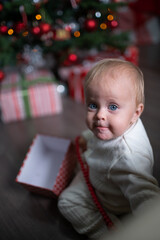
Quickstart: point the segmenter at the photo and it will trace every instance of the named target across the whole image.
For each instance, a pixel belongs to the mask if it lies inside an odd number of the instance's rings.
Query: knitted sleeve
[[[147,201],[152,199],[157,196],[160,197],[160,190],[158,186],[158,184],[155,178],[148,172],[147,173],[147,168],[142,168],[142,165],[139,170],[137,165],[137,167],[135,167],[133,163],[128,160],[130,159],[122,159],[117,162],[115,166],[111,169],[110,176],[113,182],[118,186],[125,197],[129,202],[132,213],[136,213],[139,210],[145,205]]]

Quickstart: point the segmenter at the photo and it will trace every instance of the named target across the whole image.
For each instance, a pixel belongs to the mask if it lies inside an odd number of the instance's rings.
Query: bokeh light
[[[80,32],[79,31],[75,31],[74,34],[75,37],[80,37]]]
[[[14,31],[13,29],[8,29],[8,35],[13,35]]]
[[[105,23],[101,23],[100,26],[101,29],[103,30],[107,29],[107,24]]]
[[[113,15],[109,14],[107,17],[108,20],[111,21],[114,19]]]

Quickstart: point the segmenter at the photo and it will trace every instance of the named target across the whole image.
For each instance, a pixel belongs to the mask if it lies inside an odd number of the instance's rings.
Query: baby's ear
[[[138,104],[138,106],[136,108],[135,112],[131,121],[131,123],[133,123],[137,121],[137,120],[141,115],[144,109],[144,105],[145,104],[142,103]]]
[[[136,113],[139,118],[142,113],[144,109],[144,105],[145,104],[141,103],[137,106]]]

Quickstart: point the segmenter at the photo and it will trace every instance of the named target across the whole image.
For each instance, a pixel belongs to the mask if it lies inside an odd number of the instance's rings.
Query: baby
[[[139,68],[129,62],[118,59],[105,59],[98,62],[89,72],[86,77],[84,86],[86,107],[87,111],[86,116],[86,122],[89,129],[83,132],[78,144],[81,146],[83,159],[87,164],[89,168],[89,178],[103,207],[112,220],[115,226],[119,224],[120,220],[125,216],[132,213],[134,215],[144,206],[147,201],[159,195],[160,191],[156,179],[152,176],[153,160],[153,155],[150,143],[140,117],[144,107],[144,84],[143,75]],[[59,198],[58,205],[61,212],[72,224],[75,229],[81,234],[85,234],[92,239],[98,239],[109,230],[106,226],[99,211],[96,207],[90,194],[82,174],[81,170],[79,170],[69,187],[63,191]]]

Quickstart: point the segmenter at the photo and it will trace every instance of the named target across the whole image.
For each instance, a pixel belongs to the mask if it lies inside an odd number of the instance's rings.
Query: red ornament
[[[40,27],[36,26],[38,27],[33,27],[32,29],[32,33],[35,35],[39,35],[40,33]]]
[[[85,28],[89,31],[95,31],[97,27],[97,23],[95,19],[87,19],[85,22]]]
[[[15,27],[15,28],[16,33],[20,33],[23,29],[24,31],[25,25],[25,24],[21,22],[18,22]]]
[[[4,72],[1,70],[0,71],[0,82],[2,82],[5,76]]]
[[[75,54],[70,54],[68,57],[69,61],[74,62],[78,61],[77,60],[77,55]]]
[[[42,34],[47,33],[51,30],[51,25],[47,23],[41,23],[40,25],[40,29]]]
[[[0,2],[0,13],[3,9],[3,6]]]
[[[0,26],[0,33],[4,34],[7,33],[8,29],[7,26],[3,25],[4,26]]]
[[[111,26],[113,27],[117,27],[118,26],[118,22],[116,20],[112,20],[114,21],[111,21]]]

